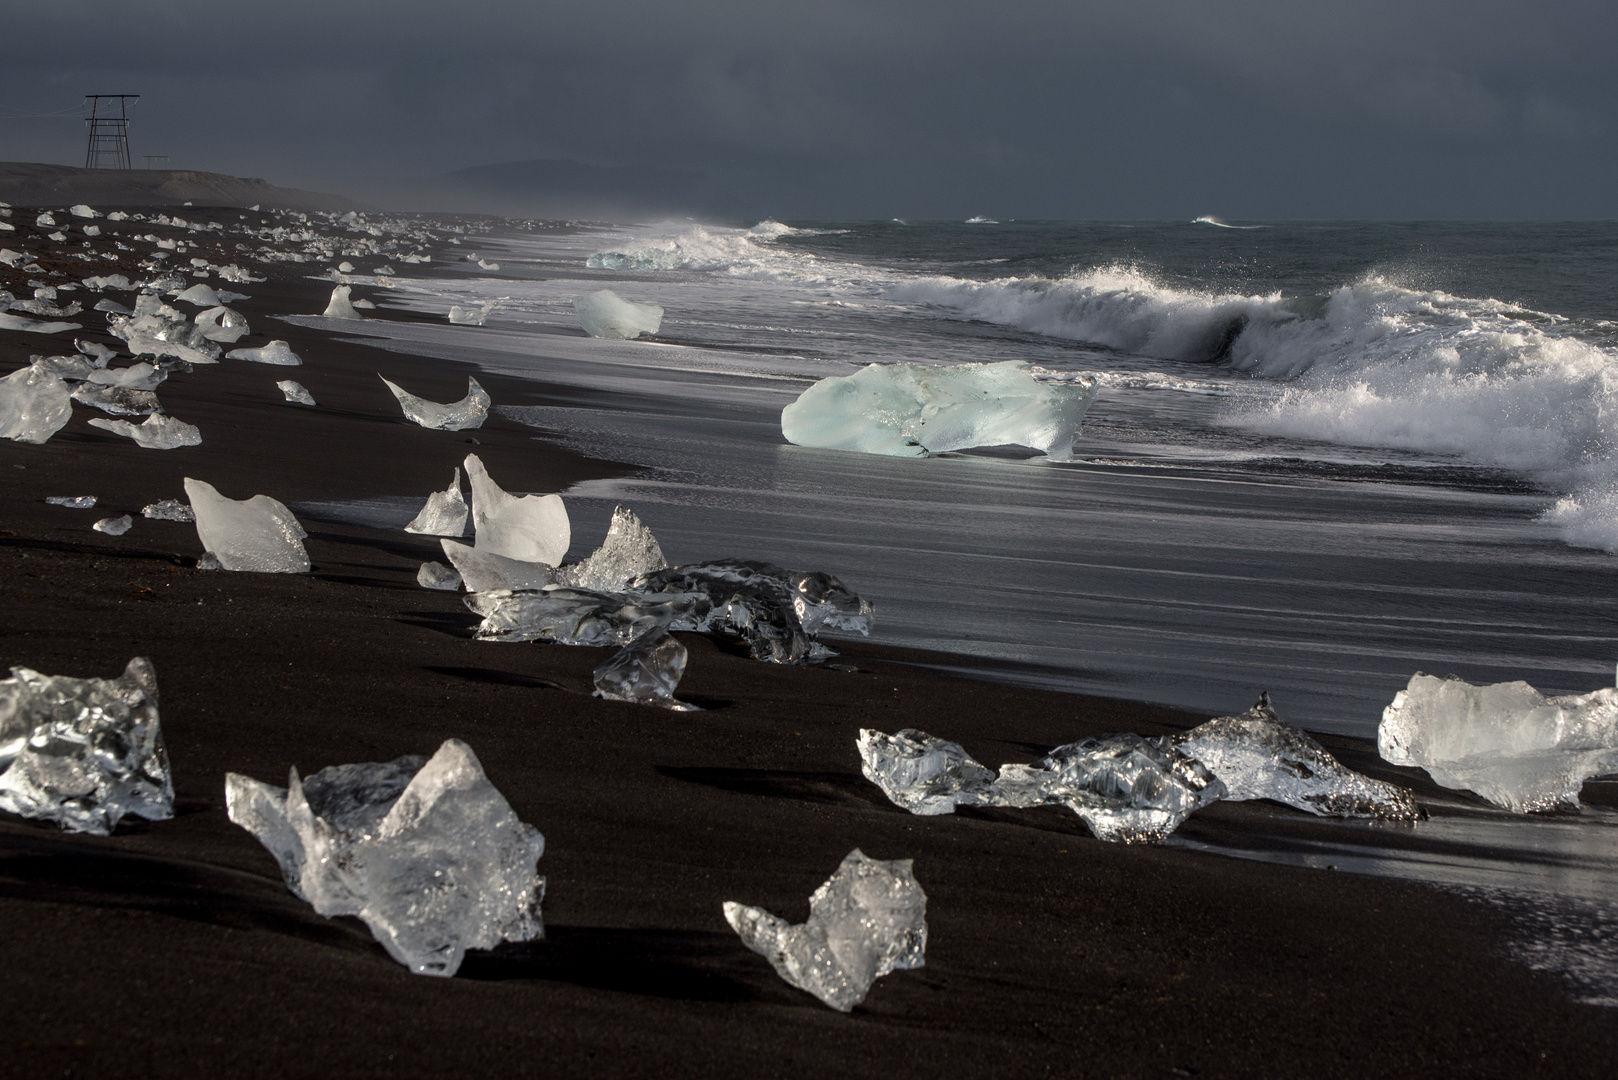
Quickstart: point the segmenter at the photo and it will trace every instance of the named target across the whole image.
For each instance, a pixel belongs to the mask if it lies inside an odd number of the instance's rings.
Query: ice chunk
[[[657,334],[664,312],[661,307],[626,301],[610,290],[602,290],[577,298],[575,308],[581,326],[590,337],[615,339],[633,339],[643,334]]]
[[[70,508],[80,509],[93,508],[96,504],[97,496],[51,496],[44,499],[47,504]]]
[[[41,212],[36,218],[35,224],[39,227],[52,227],[56,225],[56,221],[50,212]]]
[[[486,418],[491,399],[474,378],[468,378],[468,395],[464,398],[451,404],[441,404],[425,400],[407,392],[389,380],[379,375],[398,401],[405,417],[422,426],[433,430],[454,431],[480,428]]]
[[[905,729],[892,736],[872,729],[862,729],[857,740],[864,777],[881,788],[891,801],[914,814],[931,816],[952,813],[959,805],[1001,805],[993,786],[996,773],[971,758],[960,744],[937,738],[917,729]]]
[[[524,562],[541,562],[553,567],[561,563],[571,543],[570,521],[561,497],[557,494],[514,496],[500,488],[490,477],[477,455],[468,455],[463,461],[472,493],[471,512],[477,548]]]
[[[488,949],[503,941],[527,941],[543,936],[540,909],[545,880],[535,874],[544,846],[544,836],[520,819],[486,777],[469,745],[449,738],[429,761],[413,755],[387,763],[350,764],[322,769],[303,781],[293,768],[286,790],[232,772],[225,780],[229,819],[253,834],[276,859],[291,891],[324,916],[358,916],[393,958],[419,975],[454,976],[469,948]]]
[[[72,399],[117,416],[146,415],[161,412],[162,407],[154,392],[120,386],[85,383],[71,393]]]
[[[499,263],[479,258],[476,264],[482,269],[489,271],[498,271],[500,267]]]
[[[128,291],[134,288],[128,277],[122,273],[109,275],[94,275],[84,278],[80,283],[85,287],[93,291],[115,290],[120,291]]]
[[[148,659],[136,657],[117,680],[48,676],[23,667],[12,668],[12,678],[0,682],[0,808],[26,817],[54,821],[66,830],[108,836],[126,813],[154,821],[172,818],[174,795],[168,759],[161,734],[155,673]]]
[[[1265,693],[1249,711],[1241,715],[1216,718],[1172,738],[1173,744],[1205,765],[1227,788],[1224,798],[1233,801],[1269,799],[1321,816],[1413,821],[1422,817],[1411,791],[1349,770],[1304,731],[1279,721]]]
[[[980,446],[1015,444],[1042,451],[1056,459],[1068,458],[1085,413],[1097,394],[1094,379],[1039,379],[1039,370],[1017,360],[998,363],[934,366],[913,363],[873,364],[853,375],[826,378],[812,386],[782,411],[782,433],[796,445],[898,456],[916,456]]]
[[[27,254],[11,250],[8,248],[0,248],[0,265],[4,265],[15,268],[21,265],[27,258]]]
[[[124,368],[96,368],[86,373],[85,380],[99,385],[118,386],[136,390],[154,390],[168,377],[168,372],[145,360]]]
[[[444,491],[431,493],[423,508],[413,520],[404,527],[405,531],[417,534],[447,537],[459,537],[466,533],[469,515],[469,510],[461,492],[460,469],[455,467],[451,485]]]
[[[300,366],[302,362],[301,358],[291,350],[286,341],[277,339],[260,348],[241,348],[232,350],[225,354],[227,358],[280,366]]]
[[[60,321],[40,321],[0,312],[0,329],[45,334],[51,334],[82,328],[82,324]]]
[[[313,406],[317,404],[309,392],[298,382],[291,380],[281,380],[276,383],[277,387],[283,392],[285,400],[289,402]]]
[[[145,506],[142,510],[142,516],[149,519],[183,522],[195,522],[195,514],[189,506],[174,499],[165,499]]]
[[[469,592],[481,592],[493,590],[540,589],[553,583],[554,569],[546,563],[516,560],[445,538],[440,541],[442,549],[463,580]]]
[[[69,381],[83,381],[89,378],[91,372],[96,370],[87,358],[80,356],[63,356],[49,357],[37,356],[32,359],[31,367],[40,374]]]
[[[72,391],[60,377],[39,371],[30,366],[18,369],[0,380],[0,436],[21,442],[42,444],[65,425],[71,416]]]
[[[649,620],[649,627],[613,657],[595,669],[593,676],[595,695],[610,700],[657,706],[677,711],[700,711],[697,707],[677,700],[673,696],[686,666],[688,655],[687,648],[654,619]]]
[[[347,261],[342,261],[338,267],[338,271],[345,274],[354,272],[355,268],[353,264]]]
[[[129,531],[133,524],[132,517],[128,514],[117,517],[107,517],[99,520],[92,525],[93,530],[113,536],[119,536]]]
[[[185,490],[196,519],[197,531],[205,551],[214,555],[224,570],[252,572],[302,573],[310,570],[310,563],[302,543],[307,534],[289,510],[280,502],[262,494],[240,501],[225,497],[209,484],[187,477],[184,481]]]
[[[138,298],[132,316],[109,315],[108,333],[125,341],[133,355],[171,356],[194,364],[215,364],[221,352],[219,345],[207,339],[201,328],[151,294],[143,294]]]
[[[76,350],[88,358],[94,367],[101,368],[107,367],[110,361],[118,355],[116,350],[99,342],[87,341],[80,339],[75,339],[74,344]]]
[[[371,301],[367,299],[359,299],[352,302],[355,309],[368,310],[375,309],[376,305]]]
[[[424,588],[447,591],[458,591],[462,586],[462,578],[456,571],[435,561],[421,563],[417,576],[418,584]]]
[[[200,432],[197,427],[169,416],[153,413],[142,424],[136,425],[126,420],[91,419],[88,425],[133,439],[142,448],[164,450],[201,444]]]
[[[1385,710],[1377,735],[1380,755],[1393,764],[1423,767],[1443,788],[1471,790],[1493,803],[1518,813],[1577,807],[1580,790],[1586,778],[1618,773],[1618,689],[1602,688],[1588,694],[1547,697],[1523,681],[1476,686],[1457,678],[1439,679],[1418,672]]]
[[[518,642],[537,641],[568,645],[626,645],[653,625],[682,630],[706,630],[712,605],[702,594],[602,593],[556,586],[538,591],[500,589],[473,592],[463,600],[467,607],[484,619],[475,632],[479,640]]]
[[[453,304],[448,313],[448,320],[451,324],[464,325],[482,326],[495,305],[491,303],[487,303],[478,308],[465,307]]]
[[[350,320],[358,320],[363,318],[355,309],[350,299],[351,285],[338,285],[333,289],[328,306],[322,314],[326,318]]]
[[[182,301],[203,308],[213,308],[222,304],[222,300],[212,287],[203,283],[198,283],[175,293],[173,298],[177,301]]]
[[[728,901],[723,906],[725,918],[748,948],[766,957],[785,982],[811,994],[838,1011],[849,1012],[865,998],[876,979],[891,972],[924,967],[927,930],[925,919],[926,895],[912,874],[912,860],[872,860],[856,848],[843,861],[836,872],[811,896],[808,922],[794,926],[762,909]]]
[[[224,306],[216,306],[199,313],[194,320],[205,338],[211,341],[229,344],[235,342],[250,332],[248,324],[244,316],[232,309]]]
[[[95,218],[103,216],[87,205],[83,204],[76,204],[69,209],[69,212],[72,216],[82,218]]]
[[[556,579],[560,585],[607,592],[624,590],[634,578],[666,568],[668,564],[655,537],[632,511],[616,505],[604,543],[584,562],[563,567],[557,572]]]

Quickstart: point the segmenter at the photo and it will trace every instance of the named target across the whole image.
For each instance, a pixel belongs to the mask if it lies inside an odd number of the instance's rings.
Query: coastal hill
[[[0,201],[27,206],[49,206],[72,203],[107,204],[133,206],[173,206],[192,201],[195,205],[249,207],[256,205],[302,211],[357,209],[360,204],[343,196],[278,187],[262,179],[243,178],[216,173],[180,170],[134,170],[88,169],[53,164],[0,162]]]

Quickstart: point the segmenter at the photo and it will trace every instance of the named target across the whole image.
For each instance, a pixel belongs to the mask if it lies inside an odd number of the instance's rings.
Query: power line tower
[[[140,95],[121,94],[117,95],[86,95],[85,99],[91,114],[86,120],[89,131],[85,168],[132,169],[128,139],[129,111],[138,100]]]
[[[169,155],[156,155],[151,154],[143,155],[146,170],[166,169],[169,158]]]

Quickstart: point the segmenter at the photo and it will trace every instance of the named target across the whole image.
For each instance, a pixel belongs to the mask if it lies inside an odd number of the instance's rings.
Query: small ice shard
[[[97,496],[51,496],[44,499],[47,504],[68,508],[81,509],[93,508],[96,504]]]
[[[917,729],[905,729],[892,736],[872,729],[862,729],[857,741],[864,777],[881,788],[891,802],[915,814],[928,816],[952,813],[959,805],[999,805],[993,789],[996,773],[971,758],[960,744],[937,738]]]
[[[54,217],[48,212],[41,212],[36,218],[35,225],[39,227],[52,227],[56,225]]]
[[[211,552],[205,552],[196,559],[195,569],[209,571],[221,571],[225,569],[218,557]]]
[[[474,378],[468,377],[468,395],[455,403],[443,404],[431,402],[411,394],[389,380],[379,375],[397,399],[405,417],[422,426],[433,430],[454,431],[480,428],[486,418],[491,399]]]
[[[352,301],[353,307],[357,309],[368,310],[373,310],[376,306],[373,302],[367,299],[360,299]]]
[[[249,572],[302,573],[310,570],[310,563],[302,543],[307,534],[289,510],[279,501],[261,494],[246,500],[229,500],[208,483],[188,478],[184,478],[184,487],[195,516],[198,534],[205,551],[214,555],[224,570]]]
[[[93,225],[83,226],[82,232],[87,237],[97,237],[101,235],[101,230],[99,226]]]
[[[491,303],[487,303],[478,308],[465,307],[453,304],[448,313],[448,320],[451,324],[462,325],[482,326],[495,305]]]
[[[160,729],[156,676],[148,659],[136,657],[117,680],[47,676],[23,667],[12,668],[12,678],[0,682],[0,808],[25,817],[55,821],[65,830],[108,836],[126,813],[154,821],[172,818],[174,797],[169,764]]]
[[[135,390],[155,390],[168,376],[168,372],[145,360],[124,368],[96,368],[86,373],[85,381],[100,385],[119,386]]]
[[[1216,718],[1172,738],[1175,747],[1197,759],[1226,786],[1225,800],[1270,799],[1320,816],[1369,818],[1413,822],[1422,816],[1410,790],[1373,779],[1347,769],[1308,734],[1278,719],[1265,693],[1249,711],[1241,715]]]
[[[70,214],[75,217],[90,219],[103,216],[87,205],[83,204],[77,204],[69,208]]]
[[[499,271],[500,265],[496,262],[491,261],[479,258],[476,264],[482,269],[489,271]]]
[[[31,366],[18,369],[0,380],[0,437],[27,443],[42,444],[65,425],[71,417],[72,391],[61,377],[38,371]]]
[[[313,406],[317,404],[307,389],[297,382],[292,380],[281,380],[276,383],[277,387],[283,392],[285,400],[289,402]]]
[[[442,549],[465,583],[467,590],[474,593],[496,590],[542,589],[554,582],[554,568],[546,563],[512,559],[496,553],[470,546],[445,538],[440,541]]]
[[[199,429],[195,426],[166,415],[153,413],[142,424],[137,425],[125,420],[91,419],[88,425],[133,439],[142,448],[164,450],[197,445],[202,442]]]
[[[93,366],[100,368],[106,368],[109,362],[118,355],[116,350],[101,343],[79,339],[75,339],[74,344],[76,350],[89,359]]]
[[[458,591],[462,586],[462,578],[456,571],[435,561],[421,563],[417,576],[418,584],[423,588],[446,591]]]
[[[465,535],[469,517],[469,510],[461,491],[460,469],[455,467],[451,485],[444,491],[431,493],[423,508],[413,520],[404,527],[405,531],[417,534],[447,537],[457,537]]]
[[[71,393],[72,399],[117,416],[144,415],[161,412],[162,407],[154,392],[120,386],[85,383]]]
[[[129,531],[133,524],[132,516],[126,514],[118,517],[107,517],[99,520],[92,525],[93,530],[113,536],[119,536]]]
[[[605,592],[622,591],[634,578],[668,568],[667,562],[655,537],[632,511],[616,505],[604,543],[586,561],[560,568],[556,576],[557,583],[567,586]]]
[[[912,873],[912,860],[872,860],[856,848],[843,861],[836,873],[811,895],[808,922],[794,926],[762,909],[728,901],[723,904],[724,917],[748,948],[766,957],[784,981],[811,994],[838,1011],[849,1012],[865,998],[876,979],[891,972],[924,967],[927,930],[925,919],[926,895]]]
[[[232,350],[225,354],[227,358],[280,366],[300,366],[302,362],[301,358],[291,350],[286,341],[277,339],[260,348],[241,348]]]
[[[173,300],[182,301],[199,307],[211,309],[222,304],[222,300],[212,287],[203,283],[198,283],[175,293]]]
[[[596,696],[609,700],[657,706],[677,711],[700,711],[697,707],[675,699],[674,694],[686,666],[688,655],[687,648],[653,619],[649,628],[606,662],[596,668],[593,675]]]
[[[195,522],[195,514],[189,506],[174,499],[165,499],[145,506],[142,510],[142,516],[149,519],[182,522]]]
[[[1518,813],[1577,807],[1580,789],[1587,778],[1618,773],[1618,688],[1602,688],[1588,694],[1547,697],[1523,681],[1476,686],[1453,676],[1444,680],[1418,672],[1385,710],[1377,735],[1380,755],[1392,764],[1423,767],[1441,787],[1473,791],[1492,803]]]
[[[1037,377],[1039,370],[1017,360],[998,363],[937,366],[912,363],[872,364],[854,375],[823,378],[782,411],[782,433],[789,442],[803,446],[912,457],[974,447],[1013,444],[1037,449],[1058,460],[1069,456],[1084,415],[1097,394],[1094,380],[1051,381]]]
[[[325,318],[351,320],[358,320],[363,318],[355,309],[350,299],[351,285],[337,285],[333,290],[327,307],[322,314]]]
[[[514,496],[500,488],[488,474],[477,455],[469,455],[463,460],[472,494],[471,511],[477,549],[520,561],[544,563],[553,567],[561,563],[571,543],[570,521],[561,497],[557,494]]]
[[[626,301],[610,290],[602,290],[578,298],[575,302],[576,313],[582,328],[590,337],[616,339],[634,339],[643,334],[657,334],[664,312],[661,307]]]
[[[354,272],[355,268],[352,263],[346,261],[342,261],[337,268],[339,272],[345,274]]]
[[[201,330],[204,337],[211,341],[228,344],[233,343],[249,333],[249,326],[244,316],[229,307],[216,306],[199,313],[194,320]]]
[[[255,836],[277,861],[290,890],[324,916],[357,915],[393,958],[417,974],[449,977],[459,969],[467,949],[488,949],[503,941],[529,941],[544,935],[540,912],[545,880],[535,873],[544,848],[544,836],[520,819],[487,778],[470,746],[449,738],[430,759],[410,755],[391,762],[332,766],[301,780],[293,768],[285,790],[232,772],[225,780],[229,819]]]

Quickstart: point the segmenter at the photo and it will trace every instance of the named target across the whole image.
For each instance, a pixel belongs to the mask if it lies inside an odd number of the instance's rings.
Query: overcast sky
[[[1356,0],[1133,0],[1099,3],[1028,0],[567,0],[561,3],[290,0],[250,4],[219,0],[56,0],[9,9],[0,46],[0,159],[83,164],[85,134],[79,117],[19,118],[74,107],[86,92],[138,92],[132,152],[169,154],[170,165],[263,177],[271,182],[365,196],[390,176],[419,176],[534,157],[689,171],[702,175],[704,209],[740,216],[1178,218],[1208,213],[1237,218],[1618,217],[1618,4],[1608,0]]]

